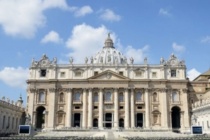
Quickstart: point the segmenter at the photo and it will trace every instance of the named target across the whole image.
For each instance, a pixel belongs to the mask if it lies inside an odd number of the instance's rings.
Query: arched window
[[[40,102],[45,102],[45,94],[42,90],[40,93],[39,91],[38,100]]]
[[[136,101],[143,101],[142,93],[141,92],[137,92],[136,95]]]
[[[74,94],[74,101],[80,101],[80,96],[82,95],[78,92]]]
[[[158,101],[157,97],[157,93],[155,91],[153,94],[153,102],[157,102]]]
[[[5,125],[5,116],[3,116],[3,122],[2,129],[4,129]]]
[[[64,102],[65,97],[64,99],[64,93],[60,93],[59,101],[62,102]]]
[[[172,94],[172,101],[175,102],[179,101],[179,93],[175,91],[173,91]]]
[[[94,100],[93,98],[94,102],[98,102],[98,93],[96,91],[94,94]]]
[[[14,129],[14,116],[12,119],[12,129]]]
[[[7,129],[11,128],[10,127],[10,117],[8,117]]]
[[[109,101],[107,102],[112,101],[112,97],[110,96],[112,96],[111,92],[107,92],[105,95],[105,101]]]
[[[123,102],[124,101],[124,97],[122,91],[119,95],[119,102]]]

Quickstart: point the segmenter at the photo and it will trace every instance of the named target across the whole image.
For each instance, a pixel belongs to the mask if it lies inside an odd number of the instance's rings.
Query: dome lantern
[[[106,39],[104,44],[105,44],[104,48],[114,48],[113,41],[110,37],[110,33],[108,33],[108,35],[107,39]]]

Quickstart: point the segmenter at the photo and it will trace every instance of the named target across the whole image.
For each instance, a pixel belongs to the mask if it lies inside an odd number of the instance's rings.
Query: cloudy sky
[[[73,57],[76,63],[84,63],[84,58],[93,55],[102,48],[106,35],[110,32],[116,47],[125,55],[134,58],[135,63],[141,63],[146,56],[150,64],[158,64],[162,56],[167,60],[172,52],[181,60],[185,60],[187,67],[187,72],[188,76],[191,80],[199,74],[207,71],[210,67],[210,13],[210,0],[178,0],[174,1],[158,0],[129,0],[125,1],[117,0],[103,0],[97,1],[91,0],[85,1],[79,0],[75,1],[59,0],[0,0],[0,45],[1,51],[0,60],[0,97],[5,96],[15,100],[22,94],[23,98],[26,99],[26,80],[28,77],[28,70],[32,59],[39,60],[44,53],[51,59],[56,56],[59,63],[68,63],[69,57]]]

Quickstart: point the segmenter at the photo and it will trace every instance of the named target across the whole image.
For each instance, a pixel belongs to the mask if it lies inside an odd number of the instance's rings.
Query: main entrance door
[[[79,113],[75,113],[74,116],[74,127],[80,127],[81,114]]]
[[[107,128],[111,128],[112,126],[112,113],[106,113],[105,116],[105,127]]]
[[[136,127],[143,127],[143,114],[141,113],[137,113],[136,118]]]

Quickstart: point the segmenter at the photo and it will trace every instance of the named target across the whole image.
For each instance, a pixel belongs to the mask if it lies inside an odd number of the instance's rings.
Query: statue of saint
[[[70,64],[73,64],[73,58],[71,56],[69,60]]]
[[[133,64],[134,60],[132,56],[130,59],[130,63]]]
[[[85,60],[85,64],[89,63],[88,62],[88,58],[86,56]]]

